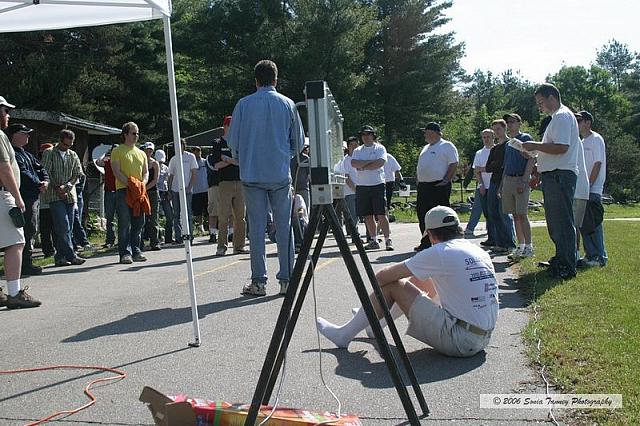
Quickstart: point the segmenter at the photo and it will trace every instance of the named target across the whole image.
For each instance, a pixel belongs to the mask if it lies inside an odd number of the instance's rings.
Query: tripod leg
[[[354,285],[373,331],[376,337],[379,347],[406,413],[409,421],[413,425],[419,425],[419,420],[417,414],[400,375],[398,369],[398,364],[389,346],[377,316],[372,305],[362,277],[361,277],[345,236],[339,223],[334,207],[330,205],[325,208],[325,217],[329,220],[333,233]],[[386,305],[382,305],[389,320],[393,322]]]
[[[278,353],[266,391],[261,404],[268,404],[272,394],[278,374],[281,369],[283,361],[305,299],[307,291],[324,244],[329,228],[329,222],[323,221],[320,225],[320,232],[312,256],[312,262],[308,265],[304,280],[302,284],[295,300],[295,304],[285,331],[284,337]],[[313,233],[304,237],[313,239]],[[300,261],[300,255],[297,260]]]
[[[429,409],[421,389],[419,385],[413,368],[407,354],[403,343],[399,333],[390,313],[385,299],[375,276],[374,272],[363,245],[361,241],[356,241],[356,245],[360,258],[363,263],[365,270],[370,281],[375,295],[378,301],[383,308],[384,316],[403,363],[405,370],[408,375],[422,411],[424,416],[429,415]],[[352,220],[346,220],[350,232],[354,231],[354,225]],[[344,202],[342,199],[340,202]]]
[[[250,409],[246,418],[245,425],[254,425],[258,415],[261,403],[267,391],[267,386],[272,375],[277,375],[278,372],[273,370],[282,341],[287,323],[289,320],[295,296],[313,240],[313,237],[318,226],[322,215],[322,208],[318,207],[313,209],[309,227],[299,255],[294,266],[288,290],[283,302],[263,365],[259,379],[253,397]]]

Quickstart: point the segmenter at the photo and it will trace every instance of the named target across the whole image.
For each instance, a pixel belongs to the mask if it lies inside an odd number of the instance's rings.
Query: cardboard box
[[[213,401],[186,397],[185,395],[167,396],[150,387],[144,387],[139,399],[149,407],[156,425],[161,426],[237,426],[243,426],[251,404],[233,404],[222,401]],[[320,423],[339,426],[362,426],[358,417],[353,415],[344,415],[339,419],[332,413],[327,412],[319,413],[302,409],[278,408],[267,424],[271,426],[311,426]],[[272,406],[262,406],[260,410],[256,424],[260,423],[272,410]]]

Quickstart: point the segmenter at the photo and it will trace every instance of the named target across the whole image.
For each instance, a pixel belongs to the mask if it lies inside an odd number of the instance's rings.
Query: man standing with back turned
[[[286,293],[294,260],[293,237],[290,227],[291,215],[291,186],[290,159],[302,150],[304,142],[304,133],[300,118],[293,101],[277,92],[276,88],[278,71],[275,63],[269,60],[261,60],[254,68],[256,92],[241,99],[235,107],[227,142],[239,164],[248,216],[251,246],[250,254],[251,264],[251,282],[243,287],[242,294],[260,296],[266,295],[267,278],[264,233],[266,226],[268,207],[269,203],[274,216],[280,270],[276,276],[280,284],[280,294]]]

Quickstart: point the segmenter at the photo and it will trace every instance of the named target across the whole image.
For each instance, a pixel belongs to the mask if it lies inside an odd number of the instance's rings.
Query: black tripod
[[[299,316],[303,303],[330,226],[377,341],[381,355],[384,359],[409,421],[413,425],[419,424],[419,419],[398,369],[398,363],[390,348],[380,323],[369,298],[366,288],[332,204],[314,206],[308,228],[305,234],[300,252],[295,263],[290,282],[272,337],[246,421],[245,426],[255,426],[260,406],[269,402],[289,344]],[[427,405],[397,329],[392,318],[383,295],[361,241],[356,238],[356,246],[378,301],[383,308],[385,318],[425,418],[429,413]],[[355,225],[346,208],[344,199],[336,201],[345,213],[347,226],[351,235],[357,234]],[[308,267],[301,286],[299,286],[318,226],[320,229],[319,236],[312,255],[312,261]]]

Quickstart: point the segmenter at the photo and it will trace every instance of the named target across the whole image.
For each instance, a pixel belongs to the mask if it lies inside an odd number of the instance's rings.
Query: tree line
[[[467,75],[459,64],[465,47],[442,29],[451,1],[423,0],[175,0],[172,25],[181,131],[185,137],[220,125],[222,118],[231,112],[237,100],[254,90],[252,68],[259,59],[272,58],[280,68],[278,90],[296,101],[304,100],[304,81],[326,79],[345,117],[345,134],[354,134],[362,124],[374,125],[390,151],[398,158],[407,174],[412,176],[423,141],[419,126],[428,120],[442,123],[446,138],[455,142],[461,154],[461,167],[472,162],[474,152],[481,147],[479,132],[505,112],[517,111],[524,119],[524,128],[537,137],[541,117],[532,98],[536,84],[511,71],[498,75],[482,71]],[[158,143],[172,139],[162,22],[147,22],[53,31],[0,34],[0,71],[3,76],[2,94],[23,108],[59,111],[116,126],[130,120],[138,122],[144,138]],[[617,200],[640,199],[640,61],[638,54],[614,39],[598,50],[591,67],[563,67],[546,79],[559,87],[565,104],[575,110],[588,109],[595,117],[594,130],[603,134],[608,146],[608,189]]]

